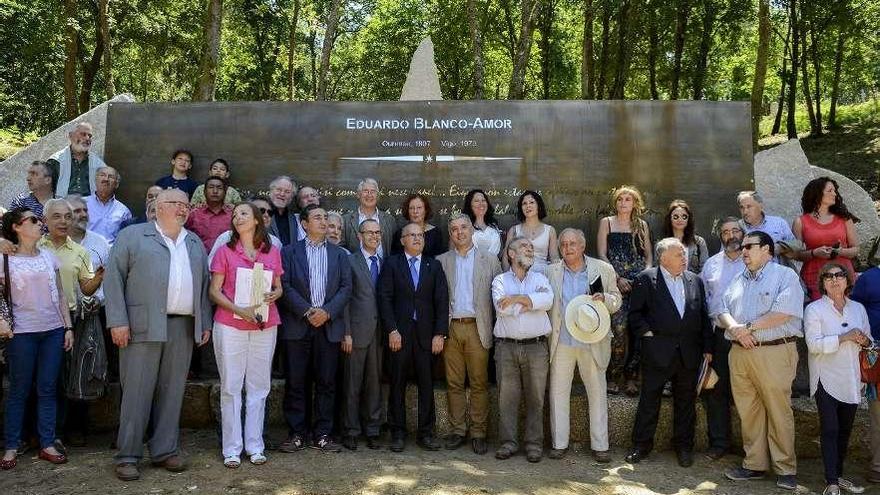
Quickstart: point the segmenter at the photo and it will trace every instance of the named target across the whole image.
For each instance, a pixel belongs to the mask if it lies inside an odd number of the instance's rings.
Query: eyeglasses
[[[742,251],[746,251],[751,249],[751,248],[756,246],[760,247],[762,245],[759,243],[750,243],[746,244],[742,244],[740,247],[741,252]]]
[[[257,208],[261,213],[262,214],[268,214],[271,210],[268,208],[259,207]]]
[[[37,225],[41,223],[41,221],[38,217],[34,216],[27,216],[19,221],[16,225],[22,225],[26,222],[30,221],[32,224]]]
[[[734,228],[732,229],[726,230],[722,230],[721,233],[722,236],[728,236],[737,234],[741,234],[744,232],[740,229],[738,228]]]
[[[166,204],[173,205],[178,208],[189,209],[190,209],[190,205],[188,202],[176,201],[165,201],[159,204]]]
[[[825,280],[830,280],[834,278],[838,278],[843,279],[847,278],[847,273],[842,271],[838,271],[834,272],[829,272],[822,274],[822,279]]]
[[[410,233],[403,236],[404,237],[410,237],[414,239],[418,239],[426,237],[424,233]]]
[[[672,220],[680,220],[687,221],[690,217],[686,214],[673,214],[671,217]]]

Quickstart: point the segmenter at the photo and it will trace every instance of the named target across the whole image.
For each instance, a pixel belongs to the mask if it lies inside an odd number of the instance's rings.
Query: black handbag
[[[8,255],[3,254],[3,269],[4,273],[3,284],[3,294],[0,300],[0,317],[6,321],[11,330],[14,326],[13,310],[11,296],[11,284]],[[0,339],[0,365],[6,364],[6,343],[7,339]]]

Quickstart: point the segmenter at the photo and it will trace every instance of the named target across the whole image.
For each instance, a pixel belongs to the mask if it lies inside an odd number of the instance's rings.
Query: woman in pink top
[[[796,256],[804,262],[801,271],[801,277],[809,292],[810,301],[815,301],[821,297],[818,285],[818,274],[821,268],[832,259],[846,268],[849,273],[855,273],[851,259],[858,255],[858,238],[854,223],[860,220],[849,212],[838,190],[838,183],[829,177],[820,177],[810,181],[805,187],[801,199],[803,215],[794,220],[792,230],[796,237],[804,243],[805,249]]]
[[[275,303],[282,293],[280,278],[282,273],[280,251],[272,245],[258,209],[252,203],[238,203],[233,210],[231,240],[218,250],[210,265],[211,275],[210,298],[218,306],[214,318],[214,347],[221,380],[220,406],[222,422],[222,448],[225,466],[232,468],[240,466],[243,449],[253,464],[262,464],[266,462],[262,432],[264,422],[265,404],[271,386],[271,365],[280,317]],[[250,304],[250,285],[239,287],[239,293],[236,299],[236,285],[238,277],[253,277],[256,264],[262,264],[262,272],[270,274],[260,303]],[[242,433],[241,413],[243,384],[246,388],[245,425]],[[264,316],[259,309],[264,304],[268,304],[268,313]]]

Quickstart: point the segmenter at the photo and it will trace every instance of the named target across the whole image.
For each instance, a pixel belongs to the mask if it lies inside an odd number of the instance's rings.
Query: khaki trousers
[[[550,365],[550,376],[549,391],[551,428],[553,449],[568,449],[570,434],[570,410],[572,382],[576,366],[578,370],[587,392],[591,450],[604,451],[609,450],[608,429],[608,417],[606,367],[599,367],[589,347],[571,347],[559,343],[555,352],[554,358]]]
[[[471,438],[486,438],[487,432],[489,405],[488,394],[488,350],[483,347],[478,332],[476,322],[464,323],[452,321],[449,328],[449,335],[444,347],[444,356],[447,385],[448,411],[451,428],[451,433],[464,437],[467,433],[468,399],[466,393],[465,380],[469,378],[470,390],[470,428]]]
[[[796,475],[796,456],[794,442],[794,419],[791,407],[791,388],[797,368],[798,356],[795,342],[747,349],[735,344],[731,348],[729,359],[732,392],[737,411],[740,417],[745,456],[743,467],[751,470],[766,471],[772,466],[777,475]]]

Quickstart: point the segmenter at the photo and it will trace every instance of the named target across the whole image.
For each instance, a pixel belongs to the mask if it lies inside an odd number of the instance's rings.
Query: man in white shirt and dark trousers
[[[505,255],[509,257],[511,269],[495,277],[492,284],[492,295],[497,317],[494,329],[496,351],[495,356],[499,394],[499,438],[501,445],[495,455],[497,459],[507,459],[519,451],[518,432],[518,420],[521,395],[525,394],[526,423],[524,441],[526,455],[528,462],[538,462],[542,459],[544,438],[543,425],[543,410],[549,366],[549,354],[547,338],[551,331],[551,324],[547,312],[553,305],[553,293],[548,280],[543,274],[530,271],[534,261],[534,249],[531,242],[525,237],[516,237],[510,241]]]

